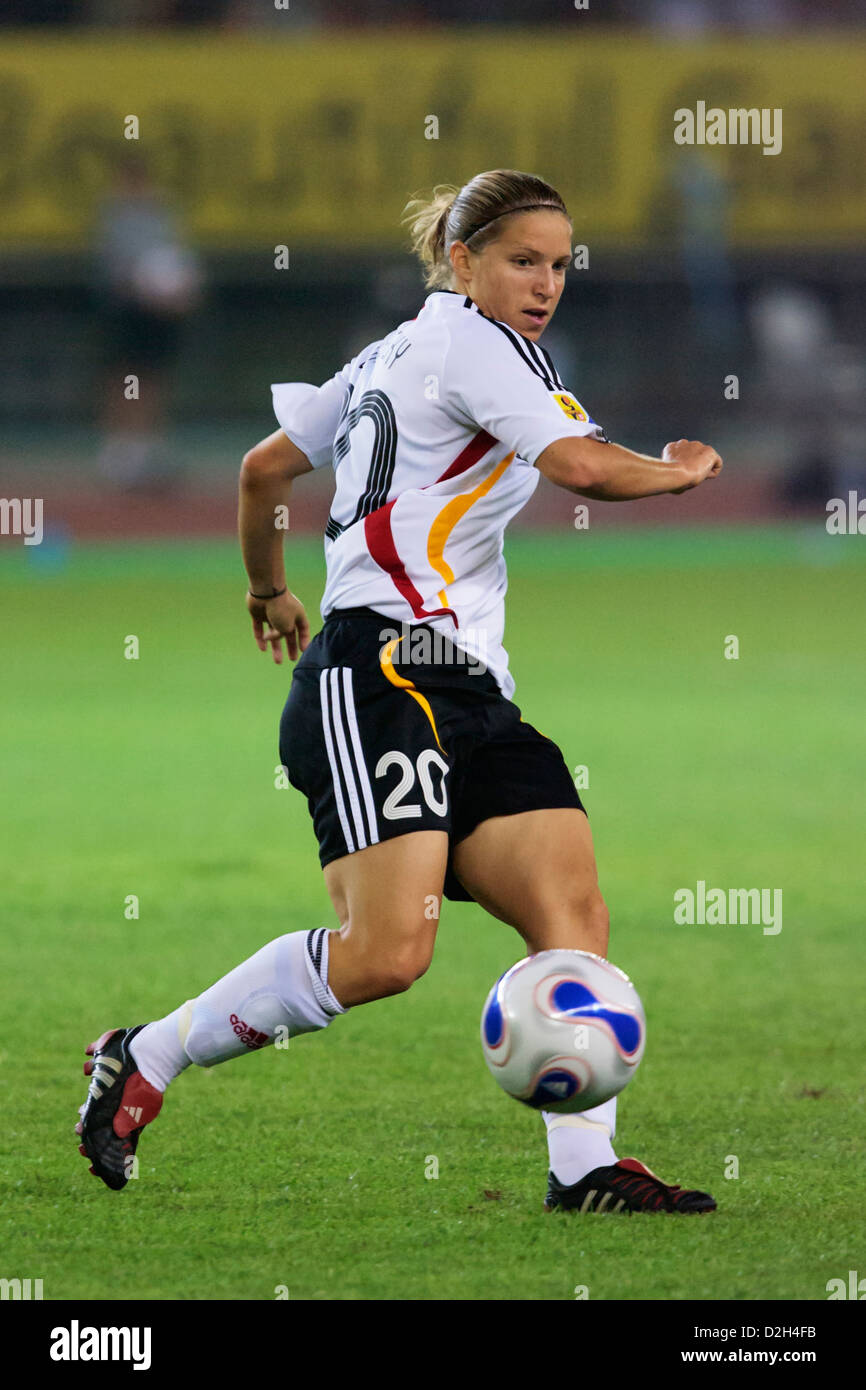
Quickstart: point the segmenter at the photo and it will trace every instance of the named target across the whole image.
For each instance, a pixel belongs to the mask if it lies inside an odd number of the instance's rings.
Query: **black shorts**
[[[451,900],[473,901],[452,870],[453,848],[487,818],[538,809],[569,807],[584,810],[559,747],[522,719],[518,706],[504,697],[494,677],[482,664],[469,661],[448,640],[426,628],[432,639],[424,665],[399,659],[406,643],[394,645],[391,664],[380,656],[391,645],[383,634],[400,633],[400,624],[368,608],[335,609],[297,662],[280,726],[280,758],[291,784],[306,796],[318,841],[321,865],[365,847],[414,830],[441,829],[450,835],[444,894]],[[418,654],[417,626],[411,625],[413,655]]]

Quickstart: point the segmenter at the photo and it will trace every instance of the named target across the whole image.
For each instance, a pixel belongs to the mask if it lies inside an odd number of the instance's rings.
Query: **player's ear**
[[[467,280],[471,274],[470,255],[469,251],[464,242],[456,241],[452,245],[449,253],[452,269],[462,280]]]

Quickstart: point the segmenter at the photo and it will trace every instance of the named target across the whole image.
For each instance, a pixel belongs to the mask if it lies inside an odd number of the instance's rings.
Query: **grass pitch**
[[[522,954],[517,936],[470,904],[444,904],[434,966],[408,994],[352,1011],[323,1033],[179,1079],[139,1147],[139,1178],[117,1195],[89,1177],[72,1129],[84,1094],[83,1047],[105,1028],[165,1014],[279,933],[334,922],[303,798],[274,786],[277,722],[291,675],[255,650],[242,604],[243,578],[233,544],[90,548],[54,556],[5,547],[0,562],[4,662],[3,999],[0,1158],[3,1276],[43,1278],[45,1299],[273,1299],[282,1285],[292,1299],[573,1299],[579,1285],[594,1299],[826,1299],[826,1281],[863,1267],[862,899],[864,722],[863,549],[858,537],[827,538],[823,529],[511,540],[507,642],[523,715],[559,743],[570,766],[584,765],[601,881],[612,912],[611,959],[632,974],[648,1009],[648,1055],[619,1104],[618,1153],[638,1155],[666,1179],[713,1191],[720,1210],[707,1218],[545,1216],[546,1146],[542,1120],[503,1096],[486,1071],[477,1038],[480,1007],[493,978]],[[697,884],[783,890],[783,928],[674,924],[673,893]],[[314,619],[324,576],[319,541],[289,541],[289,581]],[[128,636],[140,639],[139,660],[123,659]],[[724,659],[725,638],[739,638],[739,660]],[[137,921],[124,915],[131,894],[140,901]]]

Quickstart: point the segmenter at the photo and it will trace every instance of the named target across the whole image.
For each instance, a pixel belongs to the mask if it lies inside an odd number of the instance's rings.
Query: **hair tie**
[[[523,205],[510,209],[505,210],[501,213],[497,214],[481,224],[466,236],[458,239],[467,242],[494,221],[501,217],[515,212],[547,208],[558,211],[563,210],[549,203],[534,203],[536,204]]]

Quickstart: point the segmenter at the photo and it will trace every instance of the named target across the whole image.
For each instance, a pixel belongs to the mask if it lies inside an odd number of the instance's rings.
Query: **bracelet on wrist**
[[[248,592],[252,598],[262,601],[268,601],[281,595],[287,593],[287,586],[285,586],[281,589],[275,590],[270,594],[266,595],[254,593],[251,589]]]

